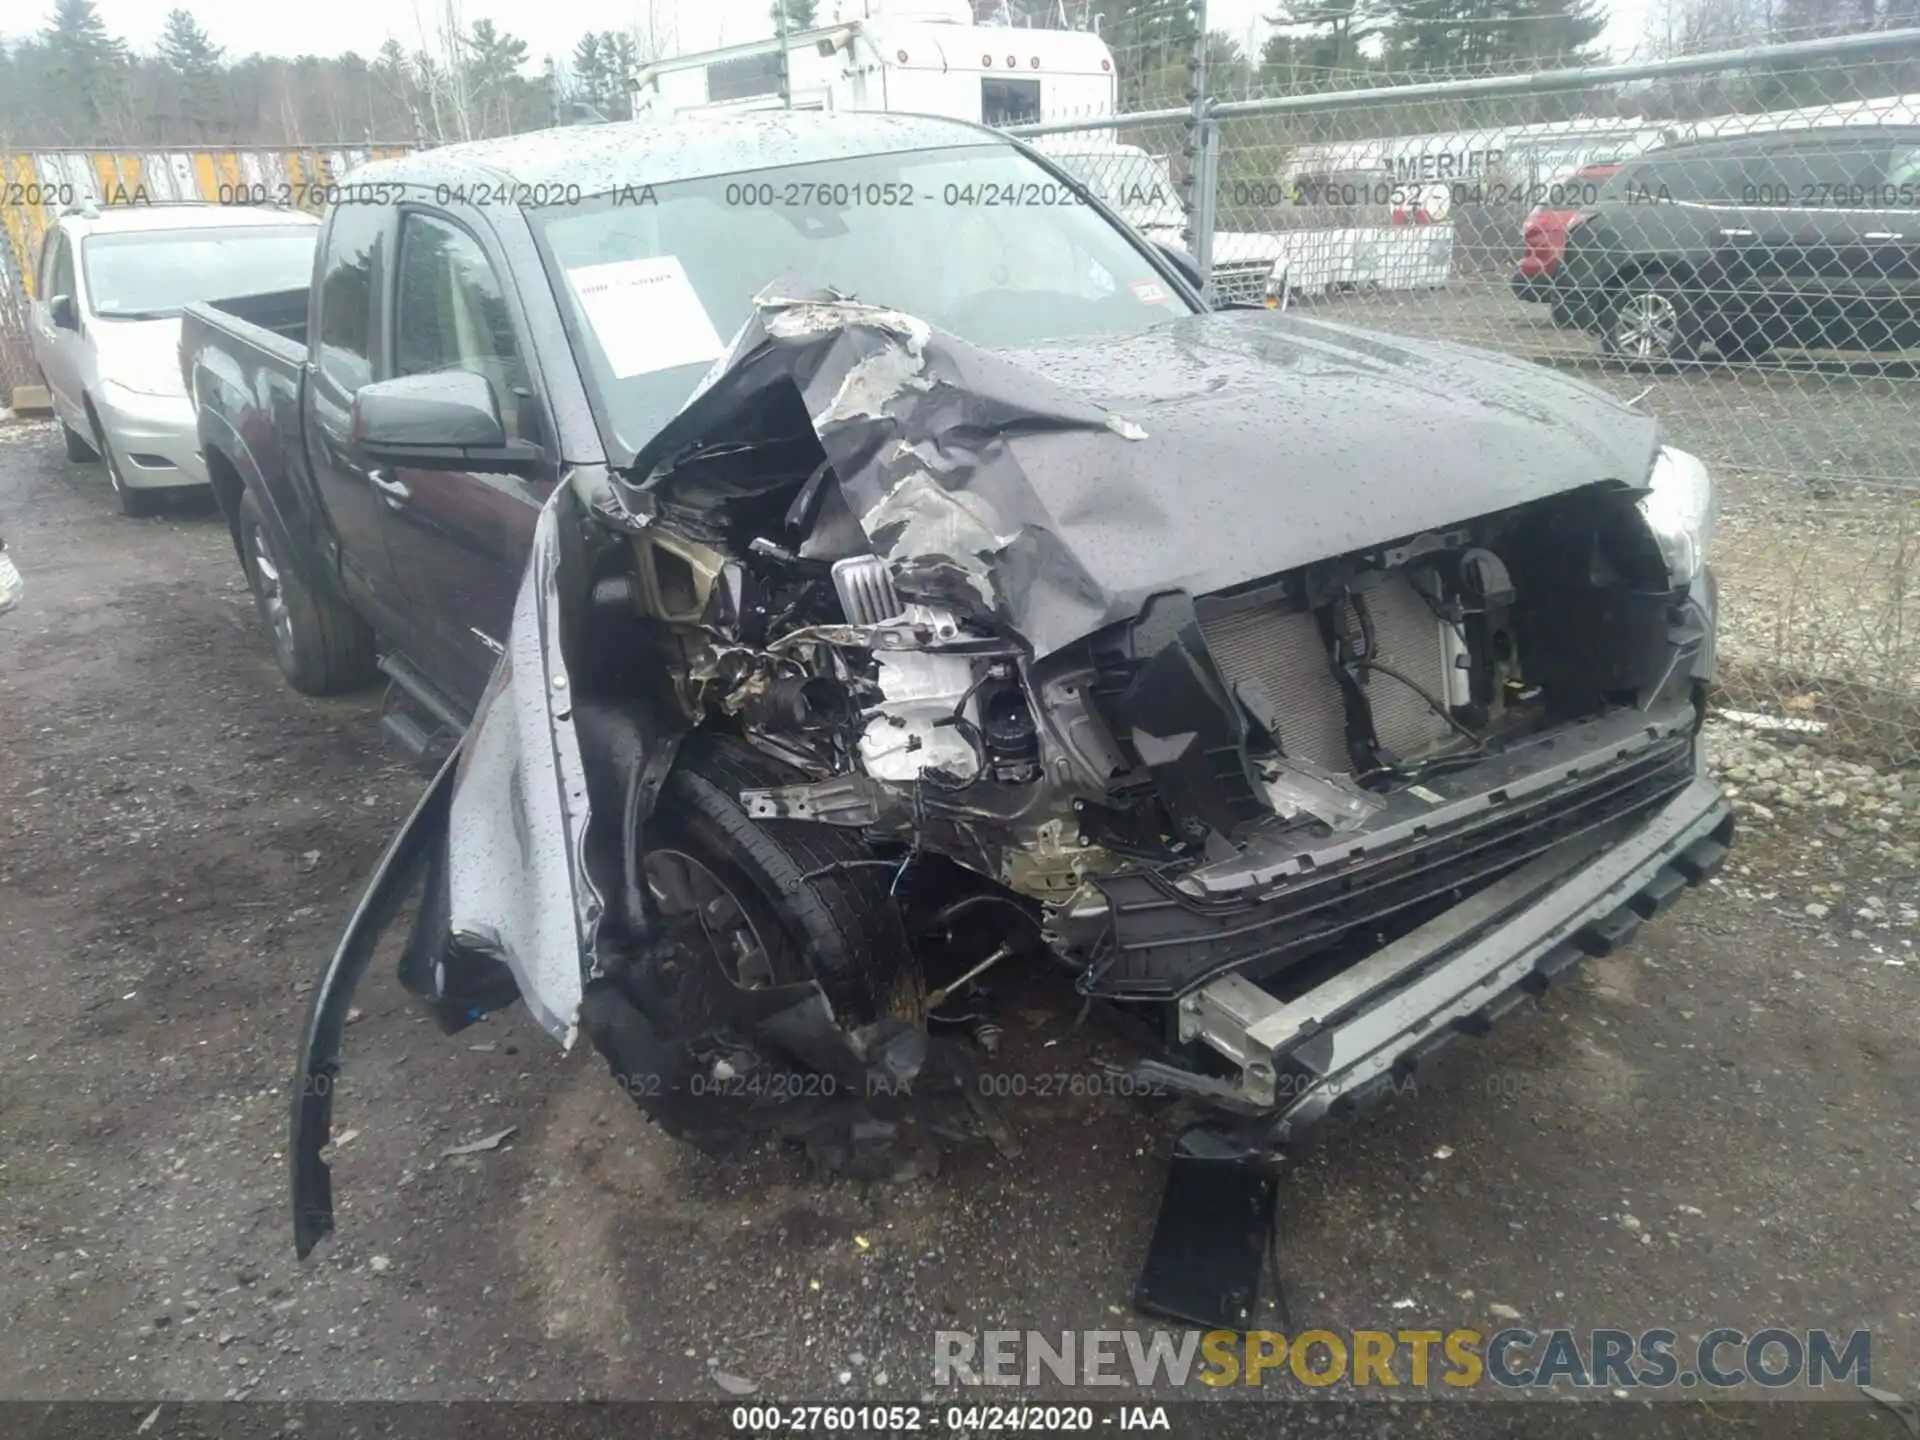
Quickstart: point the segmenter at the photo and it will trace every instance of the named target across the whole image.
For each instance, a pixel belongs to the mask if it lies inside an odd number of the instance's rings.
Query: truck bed
[[[239,321],[249,330],[264,330],[292,343],[294,349],[307,350],[307,297],[312,292],[302,290],[270,290],[258,296],[235,296],[229,300],[205,300],[205,307],[226,321]]]
[[[307,347],[309,287],[192,304],[183,313],[180,343],[181,370],[195,399],[210,484],[241,549],[239,508],[244,490],[255,498],[279,555],[313,587],[333,583],[324,558],[310,541],[311,517],[320,513],[311,495],[305,467],[301,402]]]

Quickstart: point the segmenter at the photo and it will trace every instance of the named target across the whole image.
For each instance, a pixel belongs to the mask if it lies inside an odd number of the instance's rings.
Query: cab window
[[[371,380],[373,276],[386,212],[382,208],[364,205],[341,205],[333,210],[324,241],[326,260],[321,282],[317,363],[321,374],[344,391],[352,394]]]
[[[467,370],[490,381],[509,439],[536,438],[528,433],[531,392],[517,349],[505,292],[484,250],[468,232],[435,216],[414,212],[404,216],[398,253],[393,372],[396,376]]]

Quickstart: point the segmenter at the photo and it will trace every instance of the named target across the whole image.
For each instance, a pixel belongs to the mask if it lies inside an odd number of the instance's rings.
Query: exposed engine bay
[[[851,845],[808,882],[869,870],[861,903],[897,908],[908,940],[867,993],[953,999],[990,967],[1015,957],[1066,967],[1082,995],[1126,1003],[1189,1000],[1164,1034],[1185,1068],[1158,1072],[1202,1098],[1257,1109],[1274,1095],[1258,1078],[1221,1092],[1210,1074],[1234,1068],[1240,1047],[1191,1019],[1193,994],[1229,974],[1282,998],[1404,931],[1551,846],[1667,801],[1689,782],[1711,617],[1693,610],[1636,486],[1604,478],[1208,590],[1110,583],[1132,575],[1070,549],[1040,520],[1058,502],[1032,474],[956,449],[953,432],[911,431],[915,413],[941,414],[940,339],[910,318],[843,302],[766,305],[763,336],[743,336],[711,385],[618,484],[617,540],[595,553],[585,654],[623,656],[618,670],[669,677],[677,730],[729,737],[764,757],[783,778],[733,792],[751,820],[833,828]],[[1131,417],[1063,399],[1043,426],[1003,413],[1001,434],[1046,429],[1125,455],[1150,433]],[[956,947],[950,916],[970,908],[994,918]],[[916,1023],[941,1019],[937,1003],[891,1007]]]
[[[1438,795],[1422,782],[1472,767],[1555,726],[1654,700],[1677,673],[1661,559],[1638,526],[1629,491],[1578,492],[1195,599],[1176,593],[1152,598],[1139,616],[1045,657],[982,617],[900,598],[888,563],[869,549],[825,459],[740,508],[703,509],[698,527],[668,513],[629,539],[630,571],[595,584],[595,607],[629,621],[674,681],[686,725],[725,729],[809,778],[740,794],[748,815],[837,825],[858,833],[877,861],[907,866],[919,853],[939,854],[1035,906],[1049,949],[1099,987],[1100,935],[1078,921],[1108,875],[1201,868],[1291,836],[1319,839],[1363,830],[1400,793]]]

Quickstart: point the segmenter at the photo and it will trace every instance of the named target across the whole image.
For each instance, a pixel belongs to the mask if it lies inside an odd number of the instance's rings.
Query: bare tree
[[[1676,56],[1736,48],[1765,41],[1772,28],[1775,0],[1658,0],[1648,14],[1647,47],[1658,56]]]
[[[645,65],[678,53],[677,11],[674,5],[663,0],[642,0],[641,6],[628,32],[638,64]],[[630,77],[620,76],[619,81],[623,92]]]

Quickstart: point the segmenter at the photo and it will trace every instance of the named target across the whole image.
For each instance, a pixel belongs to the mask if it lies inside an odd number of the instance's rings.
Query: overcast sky
[[[182,3],[230,54],[334,53],[350,49],[369,56],[391,35],[410,50],[421,48],[423,33],[433,30],[442,0],[324,0],[317,6],[262,0],[96,0],[108,28],[142,50],[153,48],[167,10]],[[564,56],[585,30],[627,29],[643,20],[648,0],[457,0],[464,22],[490,17],[501,29],[526,40],[535,63],[549,54]],[[662,30],[676,34],[678,52],[740,42],[771,34],[767,0],[651,0]],[[1274,0],[1210,0],[1210,25],[1257,49],[1266,30],[1259,17],[1275,9]],[[1610,25],[1603,42],[1617,58],[1627,58],[1643,41],[1648,13],[1660,0],[1609,0]],[[16,36],[46,23],[30,14],[37,0],[4,0],[8,18],[0,33]]]

